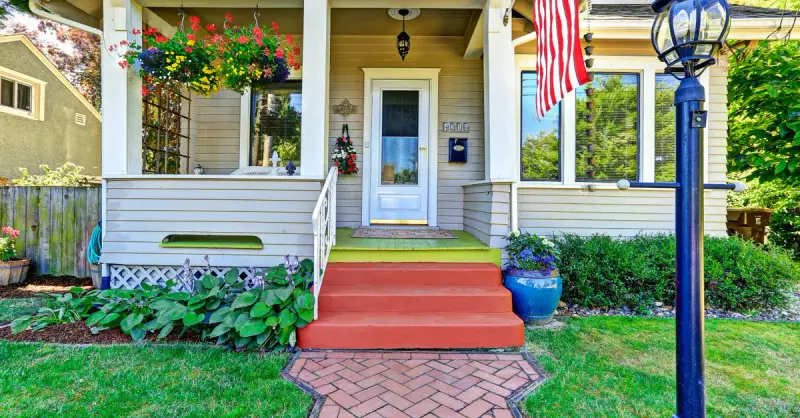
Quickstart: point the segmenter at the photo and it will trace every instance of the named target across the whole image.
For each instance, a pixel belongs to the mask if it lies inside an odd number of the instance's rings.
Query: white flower
[[[509,232],[508,235],[509,238],[518,237],[520,236],[520,231],[518,230],[513,230]]]

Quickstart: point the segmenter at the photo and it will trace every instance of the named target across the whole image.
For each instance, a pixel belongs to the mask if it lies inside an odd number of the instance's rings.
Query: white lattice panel
[[[178,284],[173,287],[173,291],[185,291],[190,292],[194,290],[186,285],[182,279],[184,272],[184,267],[160,266],[142,266],[110,265],[112,288],[134,289],[140,287],[143,282],[150,285],[165,286],[167,281],[174,280]],[[239,280],[244,281],[246,291],[263,284],[263,280],[259,280],[264,269],[260,268],[239,270]],[[209,273],[216,277],[222,277],[229,272],[232,268],[219,268],[191,267],[192,276],[195,280],[200,279]]]

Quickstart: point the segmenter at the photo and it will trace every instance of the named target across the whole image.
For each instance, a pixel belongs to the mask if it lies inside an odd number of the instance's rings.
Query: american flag
[[[571,91],[590,81],[583,57],[583,53],[580,40],[579,17],[579,0],[534,0],[535,25],[537,34],[537,72],[538,76],[537,91],[537,113],[540,119]]]

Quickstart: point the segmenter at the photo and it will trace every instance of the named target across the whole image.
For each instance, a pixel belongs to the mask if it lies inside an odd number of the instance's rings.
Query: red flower
[[[233,18],[231,14],[230,13],[226,13],[225,16],[225,20],[232,23],[233,22]]]
[[[281,49],[277,49],[275,53],[276,57],[279,58],[283,58],[284,56],[284,51]]]
[[[272,68],[267,68],[265,72],[266,77],[268,77],[272,75]]]
[[[257,39],[263,38],[264,34],[263,30],[259,29],[261,28],[256,27],[253,31],[254,38]]]
[[[301,67],[299,63],[295,63],[292,67],[295,71],[298,71]]]
[[[200,18],[196,16],[190,16],[189,20],[194,24],[200,24]]]
[[[17,239],[20,235],[20,231],[18,230],[12,230],[10,234],[11,238],[13,239]]]
[[[196,41],[197,39],[196,35],[194,34],[187,34],[187,40],[192,41]]]
[[[185,49],[186,52],[189,53],[193,52],[193,49],[192,48],[187,46]]]
[[[155,27],[149,27],[144,33],[144,35],[153,35],[157,33],[158,31],[159,30]]]
[[[273,29],[277,32],[276,33],[279,31],[279,25],[274,21],[273,20],[272,25]]]
[[[121,40],[119,44],[124,46],[129,45],[129,42],[126,40]]]
[[[296,55],[300,55],[301,53],[301,51],[299,47],[298,46],[294,46],[292,49],[293,54]]]
[[[264,56],[269,57],[271,54],[271,52],[269,48],[265,48],[264,52],[263,53]]]
[[[168,40],[165,36],[159,35],[158,34],[155,38],[155,42],[160,43],[165,42]]]
[[[132,32],[133,35],[138,35],[142,33],[143,32],[139,29],[133,29]]]
[[[199,31],[201,27],[200,26],[199,24],[192,24],[191,27],[192,31]]]
[[[121,61],[118,63],[121,68],[126,69],[129,65],[130,64],[126,61]]]
[[[149,95],[150,91],[144,86],[143,85],[141,89],[141,93],[144,97],[145,96]]]
[[[110,48],[108,48],[110,52],[112,52],[116,50],[117,49],[117,45],[115,44],[110,46],[108,47]]]
[[[207,24],[205,27],[208,32],[215,32],[216,30],[216,26],[213,24]]]
[[[224,37],[221,35],[219,34],[215,34],[211,37],[211,41],[216,44],[221,42],[224,41]]]
[[[240,35],[238,39],[237,38],[238,43],[243,44],[245,44],[249,42],[249,39],[244,35]]]
[[[293,44],[294,41],[292,36],[291,34],[287,34],[286,37],[287,40],[290,45]]]

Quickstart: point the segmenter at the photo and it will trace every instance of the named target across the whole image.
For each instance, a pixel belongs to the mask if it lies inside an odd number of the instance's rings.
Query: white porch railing
[[[313,256],[314,266],[314,319],[318,319],[318,301],[326,266],[331,249],[336,243],[336,200],[338,173],[338,167],[331,167],[312,215],[312,220],[314,239],[314,252]]]

